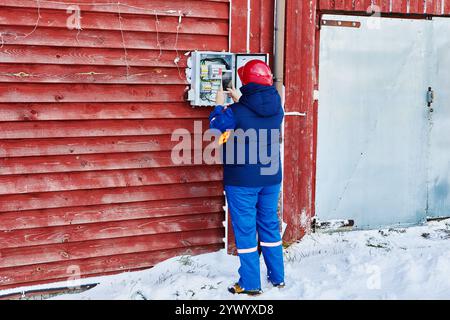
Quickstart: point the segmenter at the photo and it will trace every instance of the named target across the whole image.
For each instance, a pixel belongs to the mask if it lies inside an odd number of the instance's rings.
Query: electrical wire
[[[117,7],[119,18],[119,24],[122,41],[122,45],[125,55],[125,61],[127,69],[127,77],[128,79],[130,66],[129,67],[127,50],[125,42],[124,32],[122,24],[121,7],[130,8],[141,11],[138,13],[149,13],[155,15],[156,32],[157,40],[157,47],[160,51],[159,56],[156,60],[160,59],[162,55],[162,48],[159,37],[159,23],[158,15],[177,16],[179,17],[177,28],[177,33],[174,48],[177,55],[174,62],[178,69],[180,77],[182,77],[178,63],[180,59],[178,48],[178,43],[179,31],[181,28],[181,22],[182,12],[173,10],[156,10],[130,5],[119,2],[106,2],[102,3],[98,2],[83,3],[54,1],[50,0],[36,0],[37,16],[36,23],[31,31],[23,35],[15,34],[15,39],[22,38],[26,38],[32,35],[37,29],[42,16],[41,15],[41,9],[43,4],[52,4],[65,7],[60,9],[66,9],[71,6],[83,7],[90,6],[100,7],[115,6]],[[0,48],[3,48],[6,43],[5,38],[6,35],[12,35],[0,31]],[[78,38],[82,30],[81,25],[80,25],[77,31],[76,39],[78,44],[80,42]],[[57,8],[48,8],[51,9],[59,9]]]

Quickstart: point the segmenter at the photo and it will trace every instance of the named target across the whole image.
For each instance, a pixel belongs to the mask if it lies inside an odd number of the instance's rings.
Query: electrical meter
[[[242,86],[237,75],[237,69],[250,60],[258,59],[268,63],[268,54],[236,54],[224,52],[208,52],[194,51],[188,61],[188,67],[186,71],[187,78],[191,84],[191,88],[188,93],[188,98],[192,106],[214,106],[217,92],[222,84],[224,91],[233,85],[238,89]],[[225,94],[225,105],[233,103],[232,98]]]

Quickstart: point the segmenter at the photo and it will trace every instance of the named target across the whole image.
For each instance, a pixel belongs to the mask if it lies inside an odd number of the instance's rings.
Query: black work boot
[[[280,288],[280,289],[285,287],[285,283],[284,281],[279,283],[276,283],[271,280],[269,276],[268,275],[267,279],[274,287],[279,288]]]
[[[233,294],[245,294],[253,296],[259,295],[263,292],[262,291],[261,289],[253,290],[247,290],[243,288],[237,283],[236,283],[232,286],[228,287],[228,291]]]

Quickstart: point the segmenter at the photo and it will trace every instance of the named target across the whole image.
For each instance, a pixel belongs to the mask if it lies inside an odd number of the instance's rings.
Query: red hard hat
[[[256,83],[262,85],[269,86],[273,85],[273,75],[270,68],[267,64],[260,60],[251,60],[243,66],[238,69],[238,74],[241,81],[243,85],[250,83]]]

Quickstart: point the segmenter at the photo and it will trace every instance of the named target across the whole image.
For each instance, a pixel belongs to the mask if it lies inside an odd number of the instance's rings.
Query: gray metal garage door
[[[424,221],[428,215],[439,216],[449,215],[450,199],[449,192],[450,128],[449,93],[449,40],[443,38],[450,33],[450,20],[440,19],[435,21],[403,19],[324,15],[320,39],[319,107],[316,206],[316,215],[319,220],[348,219],[354,220],[357,228],[374,228],[382,226],[417,224]],[[429,86],[435,91],[434,112],[427,105],[427,93]]]

